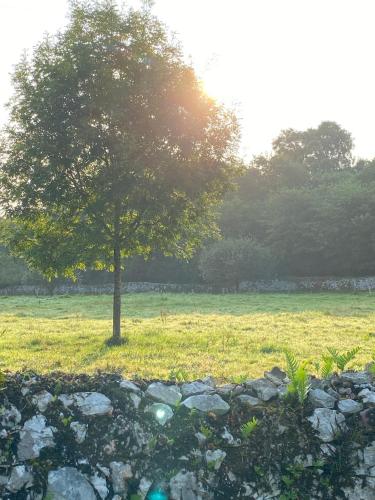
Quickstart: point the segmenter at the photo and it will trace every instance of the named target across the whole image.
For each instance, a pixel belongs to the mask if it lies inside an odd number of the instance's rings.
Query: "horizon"
[[[333,0],[328,4],[322,0],[314,2],[287,0],[281,3],[276,0],[256,1],[250,4],[244,0],[227,1],[207,0],[202,4],[195,0],[155,0],[152,12],[173,32],[181,43],[186,58],[190,59],[208,94],[235,110],[242,127],[241,155],[248,160],[254,155],[271,152],[272,141],[283,129],[292,128],[300,130],[317,127],[322,121],[335,121],[351,133],[354,140],[354,155],[358,158],[375,158],[375,146],[372,136],[370,121],[375,114],[375,102],[372,96],[375,79],[375,73],[370,64],[372,47],[375,39],[371,24],[375,7],[371,0],[363,0],[360,5],[352,0]],[[12,90],[9,74],[25,48],[30,55],[32,47],[48,32],[54,34],[67,23],[68,0],[36,0],[32,3],[25,0],[3,0],[0,9],[2,47],[8,48],[1,61],[1,70],[5,82],[0,91],[0,126],[7,122],[7,113],[4,106],[11,96]],[[138,6],[139,0],[133,0],[127,5]]]

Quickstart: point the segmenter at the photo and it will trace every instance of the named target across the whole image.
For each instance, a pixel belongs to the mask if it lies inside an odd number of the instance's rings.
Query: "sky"
[[[254,155],[270,151],[272,141],[283,128],[303,129],[317,126],[322,120],[334,120],[353,134],[356,157],[371,158],[375,156],[374,122],[375,118],[375,67],[374,62],[375,32],[374,28],[375,0],[155,0],[153,11],[169,28],[181,43],[186,57],[191,60],[208,93],[226,105],[235,109],[242,127],[241,153],[249,159]],[[7,113],[4,107],[12,92],[10,77],[14,64],[18,62],[24,49],[30,50],[47,32],[53,33],[67,25],[68,0],[0,0],[0,124],[6,123]],[[129,0],[128,3],[137,5],[138,0]]]

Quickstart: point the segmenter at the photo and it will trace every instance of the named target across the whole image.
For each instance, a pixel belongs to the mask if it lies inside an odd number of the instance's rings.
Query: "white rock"
[[[311,389],[309,393],[309,400],[314,408],[328,408],[333,409],[335,405],[336,401],[336,399],[332,396],[326,392],[320,389]]]
[[[223,450],[217,449],[213,451],[211,450],[207,450],[206,453],[206,459],[207,465],[209,469],[219,470],[226,456],[226,452],[223,451]]]
[[[46,426],[46,418],[42,415],[37,415],[26,421],[20,433],[20,440],[18,444],[18,456],[19,460],[27,460],[38,457],[41,449],[48,447],[54,447],[55,445],[53,437],[53,432],[52,428]]]
[[[338,412],[327,408],[316,408],[312,416],[308,417],[308,419],[311,423],[313,428],[317,431],[320,439],[325,442],[329,442],[335,439],[336,435],[340,432],[347,430],[345,422],[345,416]]]
[[[112,482],[114,492],[119,494],[126,495],[127,493],[127,480],[132,478],[133,476],[132,470],[130,464],[126,464],[122,462],[114,462],[116,461],[110,463],[110,468],[111,472]]]
[[[40,412],[44,412],[47,408],[49,403],[53,400],[53,395],[47,391],[43,390],[32,397],[32,401],[38,408]]]
[[[196,437],[200,446],[204,445],[207,440],[206,436],[202,433],[201,432],[197,432],[196,434],[195,432],[195,437]]]
[[[172,410],[168,405],[161,403],[155,403],[145,409],[145,412],[151,413],[154,417],[157,422],[162,426],[163,426],[172,418],[174,414]]]
[[[139,484],[137,495],[143,500],[145,499],[152,485],[152,481],[146,478],[147,477],[142,477]]]
[[[256,396],[263,401],[268,401],[273,398],[277,397],[279,393],[277,389],[273,383],[266,379],[258,379],[254,380],[250,380],[245,383],[248,388],[255,392]]]
[[[286,373],[279,368],[278,367],[274,367],[271,371],[266,371],[264,374],[265,378],[266,378],[278,386],[283,384],[285,380],[286,374]]]
[[[170,500],[196,500],[199,498],[197,494],[198,490],[197,480],[193,472],[180,471],[178,474],[173,477],[170,481]]]
[[[196,382],[186,383],[181,386],[181,391],[183,396],[186,397],[197,394],[209,393],[213,391],[213,389],[211,386],[199,381],[194,381]]]
[[[243,394],[245,395],[240,395],[236,398],[240,403],[241,405],[251,407],[257,406],[263,403],[262,402],[259,398],[258,398],[248,395]]]
[[[152,437],[152,434],[151,434],[147,432],[140,426],[139,422],[135,421],[133,427],[133,431],[134,437],[137,443],[139,448],[143,448],[143,447],[148,445],[149,441]]]
[[[135,408],[138,409],[142,400],[142,398],[133,392],[129,394],[129,396]]]
[[[363,388],[358,394],[358,398],[359,396],[365,404],[375,404],[375,392],[367,388]]]
[[[75,441],[79,444],[83,443],[86,437],[88,428],[87,424],[82,424],[77,421],[73,421],[75,422],[71,422],[70,427],[73,431],[75,434]]]
[[[229,480],[232,482],[236,481],[237,479],[236,475],[231,471],[228,471],[227,475]]]
[[[368,388],[364,388],[366,389],[362,389],[358,394],[358,397],[362,398],[366,397],[370,394],[371,394],[372,390],[371,392]]]
[[[6,486],[9,491],[15,493],[24,488],[28,488],[32,486],[33,482],[33,475],[25,465],[19,465],[12,468],[11,474]]]
[[[109,488],[108,490],[106,479],[99,476],[99,475],[95,474],[94,476],[91,476],[90,480],[91,484],[92,484],[102,500],[105,500],[109,493]]]
[[[345,495],[345,499],[350,500],[374,500],[374,489],[370,487],[364,487],[362,477],[355,482],[354,486],[346,487],[342,488],[342,490]]]
[[[215,391],[217,393],[223,396],[230,396],[235,390],[239,390],[237,388],[241,386],[237,386],[234,384],[224,384],[226,385],[216,386]],[[242,386],[241,388],[241,392],[243,390]],[[213,390],[210,391],[213,392]]]
[[[1,425],[7,429],[11,429],[17,426],[21,421],[21,414],[17,408],[14,405],[10,404],[9,407],[1,407],[0,409]]]
[[[73,467],[63,467],[48,473],[48,486],[46,498],[51,498],[51,500],[96,500],[96,496],[92,487],[83,474]]]
[[[345,399],[338,402],[338,410],[345,415],[355,414],[363,410],[363,406],[362,404],[350,399]]]
[[[183,405],[190,409],[196,409],[202,412],[207,413],[213,413],[217,415],[223,415],[230,410],[230,407],[219,395],[215,394],[213,395],[199,395],[191,396],[182,402]]]
[[[120,381],[120,387],[128,391],[139,393],[137,392],[141,392],[141,390],[137,385],[132,382],[128,380],[124,380]]]
[[[208,385],[213,388],[217,387],[216,386],[216,383],[215,379],[211,376],[206,376],[206,377],[202,379],[202,381],[203,383]]]
[[[288,385],[286,384],[285,384],[278,386],[277,389],[279,397],[285,397],[288,393]]]
[[[156,382],[149,385],[146,391],[146,395],[159,402],[173,406],[178,405],[181,400],[182,396],[177,386],[168,386],[160,382]]]
[[[64,394],[60,395],[59,399],[65,407],[70,407],[68,406],[75,405],[85,416],[100,415],[104,415],[111,414],[113,410],[110,400],[104,395],[100,393],[96,392],[79,392],[70,395]]]
[[[108,478],[110,475],[110,469],[97,463],[96,466],[99,471],[106,477]]]
[[[371,376],[368,372],[362,371],[364,372],[343,372],[340,377],[342,380],[353,383],[353,384],[357,385],[370,383],[371,381]]]
[[[239,439],[235,439],[231,433],[230,433],[226,427],[224,427],[224,430],[221,436],[228,444],[233,446],[237,446],[241,444],[241,440]]]

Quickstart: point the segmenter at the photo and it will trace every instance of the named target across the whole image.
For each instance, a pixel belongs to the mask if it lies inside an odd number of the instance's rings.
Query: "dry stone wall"
[[[240,283],[239,292],[287,292],[320,291],[365,291],[370,292],[375,289],[375,277],[343,278],[321,278],[305,277],[307,278],[284,279],[249,281],[244,281]],[[129,293],[155,292],[192,293],[217,293],[236,292],[235,288],[217,288],[207,285],[198,284],[194,285],[188,284],[153,283],[147,282],[129,282],[122,285],[122,293]],[[79,284],[67,284],[59,285],[54,288],[53,293],[57,295],[76,294],[110,294],[114,291],[112,283],[100,285],[85,285]],[[51,293],[51,289],[41,285],[21,285],[17,286],[0,288],[0,296],[27,295],[47,295]]]
[[[370,372],[347,372],[325,380],[311,379],[311,388],[306,403],[302,405],[287,393],[288,380],[282,370],[275,368],[261,379],[249,380],[242,384],[217,385],[213,378],[179,384],[162,381],[126,380],[115,374],[105,374],[74,376],[58,373],[45,377],[30,373],[8,374],[0,394],[0,495],[2,499],[53,500],[101,500],[142,499],[157,500],[252,499],[330,499],[373,500],[375,496],[375,382]]]

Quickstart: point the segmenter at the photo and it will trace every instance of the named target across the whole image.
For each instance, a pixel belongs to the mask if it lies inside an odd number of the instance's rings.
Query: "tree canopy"
[[[98,2],[73,2],[69,26],[55,37],[46,37],[35,49],[31,59],[24,58],[17,67],[13,79],[15,93],[10,105],[10,122],[7,128],[1,158],[1,201],[7,213],[18,225],[10,239],[10,245],[32,265],[51,277],[60,274],[73,275],[76,270],[89,266],[114,270],[114,340],[120,339],[120,271],[124,258],[134,255],[148,255],[154,250],[170,255],[188,256],[202,240],[215,230],[212,210],[230,186],[232,178],[238,171],[235,155],[239,128],[234,116],[205,94],[191,67],[184,62],[180,48],[172,41],[163,25],[146,9],[121,11],[110,1]]]

